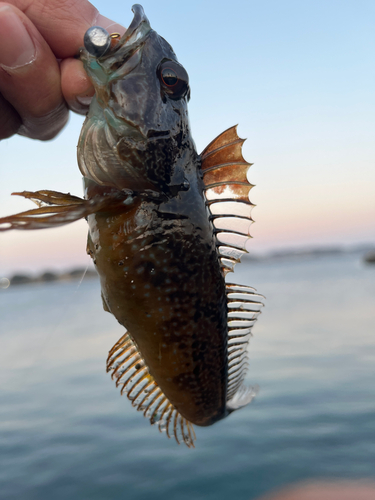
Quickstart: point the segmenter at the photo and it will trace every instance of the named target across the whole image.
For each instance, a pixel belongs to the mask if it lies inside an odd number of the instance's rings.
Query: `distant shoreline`
[[[375,264],[375,248],[370,243],[353,247],[315,247],[294,249],[278,250],[257,254],[252,253],[246,254],[242,257],[242,262],[265,262],[279,260],[294,260],[316,258],[329,256],[351,254],[355,253],[360,254],[364,263],[372,265]],[[0,289],[5,289],[12,285],[20,285],[52,282],[61,281],[71,281],[75,280],[97,278],[98,276],[97,272],[92,268],[87,269],[83,268],[76,268],[72,270],[63,272],[53,271],[45,271],[35,276],[21,272],[13,274],[10,278],[0,278]]]
[[[366,262],[371,262],[375,255],[375,246],[370,244],[357,245],[359,246],[345,247],[337,246],[296,248],[277,250],[266,252],[259,254],[250,253],[243,256],[243,261],[266,261],[282,259],[318,258],[328,256],[354,254],[352,253],[361,254]]]
[[[94,269],[78,268],[65,272],[46,271],[35,276],[23,273],[15,273],[9,278],[0,278],[0,288],[7,289],[9,286],[42,283],[61,281],[71,281],[75,280],[97,278],[98,274]]]

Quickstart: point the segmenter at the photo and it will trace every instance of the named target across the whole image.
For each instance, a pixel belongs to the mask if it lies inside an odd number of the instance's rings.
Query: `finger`
[[[31,3],[27,0],[9,0],[9,2],[24,11],[29,19],[33,20],[37,28],[50,45],[56,57],[61,58],[75,56],[83,43],[83,35],[88,28],[93,25],[99,25],[112,32],[124,33],[126,29],[101,15],[88,1],[73,2],[69,0],[51,0],[47,3],[43,0],[35,0]],[[52,137],[58,133],[67,119],[66,110],[62,102],[53,110],[49,110],[44,116],[40,116],[40,110],[36,111],[37,124],[35,120],[35,114],[26,109],[25,113],[20,109],[23,103],[19,93],[23,84],[9,87],[2,79],[3,75],[0,68],[0,91],[4,86],[9,88],[3,90],[9,100],[24,118],[24,124],[21,129],[20,133],[34,138],[47,139]],[[62,91],[71,109],[80,113],[86,113],[92,92],[92,87],[79,61],[70,61],[66,66],[64,61],[62,67]],[[27,81],[30,68],[24,69],[19,68],[15,71],[8,70],[8,74],[14,77],[19,81]],[[30,103],[30,94],[43,94],[42,89],[38,92],[31,92],[32,84],[31,79],[29,87],[25,94]],[[8,47],[14,43],[9,37]],[[34,66],[39,66],[38,61],[33,61]],[[46,94],[52,97],[50,93],[56,95],[56,91]],[[3,40],[4,31],[0,26]],[[6,135],[11,135],[9,128]],[[38,98],[32,102],[40,102]],[[41,73],[41,79],[46,80]],[[56,73],[56,63],[54,69]],[[0,127],[2,121],[0,117]]]
[[[54,55],[41,35],[28,18],[20,11],[12,5],[0,3],[0,92],[9,104],[15,109],[23,121],[18,133],[29,137],[44,140],[51,139],[62,129],[68,118],[68,111],[61,91],[59,66]],[[4,124],[4,120],[1,116],[0,122]]]
[[[81,61],[71,58],[67,58],[61,62],[61,81],[62,91],[69,108],[74,111],[81,114],[86,114],[92,97],[94,94],[94,88],[85,70]],[[118,32],[121,36],[125,33],[126,29],[122,26],[99,14],[96,19],[94,24],[102,27],[110,33]]]
[[[81,61],[73,58],[68,58],[63,60],[60,67],[61,71],[61,81],[62,91],[69,108],[74,111],[81,114],[86,114],[92,97],[94,94],[94,88],[85,70]],[[95,23],[96,24],[104,28],[110,33],[118,32],[121,35],[125,33],[125,28],[104,17],[104,16],[99,15]]]
[[[97,10],[91,3],[86,0],[35,0],[31,3],[30,0],[10,0],[10,2],[23,11],[36,27],[51,48],[57,58],[63,59],[77,55],[79,49],[83,44],[83,37],[88,28],[94,25],[99,25],[112,32],[124,33],[124,28],[105,17],[100,15]]]
[[[276,493],[263,496],[257,500],[345,500],[373,500],[375,497],[375,484],[371,481],[348,481],[320,482],[316,481],[302,485],[292,486]]]
[[[0,140],[5,139],[12,136],[12,135],[16,134],[22,123],[22,121],[19,115],[16,111],[4,98],[0,93],[0,109],[1,113],[0,124]]]
[[[94,88],[84,69],[82,62],[76,59],[69,58],[62,61],[60,68],[61,68],[61,84],[62,92],[69,108],[74,111],[80,114],[86,114],[92,97],[95,93]]]

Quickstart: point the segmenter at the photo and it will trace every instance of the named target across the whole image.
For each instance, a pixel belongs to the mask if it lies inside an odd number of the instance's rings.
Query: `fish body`
[[[202,193],[201,180],[195,173],[195,179],[191,179],[190,189],[165,202],[143,201],[137,204],[127,212],[110,217],[106,214],[93,214],[88,217],[90,231],[88,247],[100,276],[103,300],[107,308],[128,331],[136,343],[150,371],[174,407],[191,422],[207,426],[226,415],[227,345],[227,310],[225,286],[217,254],[212,225],[208,219]]]
[[[241,155],[242,142],[234,126],[221,134],[199,156],[191,135],[187,109],[190,92],[187,72],[178,61],[170,45],[151,28],[141,6],[134,5],[134,19],[123,37],[112,37],[99,27],[87,32],[81,57],[96,91],[81,133],[78,148],[78,165],[84,177],[85,200],[51,191],[18,193],[43,205],[38,209],[0,220],[0,229],[50,227],[86,217],[89,227],[87,250],[100,276],[103,305],[128,331],[109,352],[106,368],[135,406],[168,433],[192,447],[195,438],[192,423],[207,427],[252,400],[255,391],[243,385],[247,362],[247,346],[253,325],[262,305],[256,292],[250,287],[226,283],[225,278],[246,251],[249,232],[251,204],[248,197],[251,187],[246,176],[249,165]],[[103,45],[97,44],[98,36],[104,37]]]

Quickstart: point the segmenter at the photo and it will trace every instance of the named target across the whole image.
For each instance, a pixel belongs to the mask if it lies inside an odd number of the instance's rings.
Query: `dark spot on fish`
[[[138,370],[140,369],[142,365],[140,364],[142,363],[138,363],[135,365],[135,369]]]
[[[168,137],[170,136],[170,132],[168,131],[161,131],[149,130],[147,134],[148,139],[149,138],[158,137],[164,137],[162,136]]]
[[[124,265],[124,261],[122,260],[118,262],[118,266],[123,266]]]
[[[203,356],[199,353],[197,352],[193,352],[193,353],[192,357],[194,362],[197,363],[202,360],[203,360]]]
[[[196,323],[198,322],[201,317],[201,312],[199,308],[196,309],[196,310],[193,318]],[[200,301],[198,299],[198,305]]]

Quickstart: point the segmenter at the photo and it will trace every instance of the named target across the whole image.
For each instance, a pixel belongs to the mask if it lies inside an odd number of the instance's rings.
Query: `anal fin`
[[[179,445],[183,441],[189,448],[194,446],[194,442],[196,438],[193,426],[189,421],[182,416],[170,402],[149,372],[148,368],[138,348],[128,332],[111,348],[107,360],[107,372],[112,371],[111,377],[116,380],[116,386],[121,388],[121,394],[125,393],[132,404],[138,411],[142,411],[145,417],[149,418],[151,425],[157,424],[160,432],[165,431],[169,439],[172,433]]]

